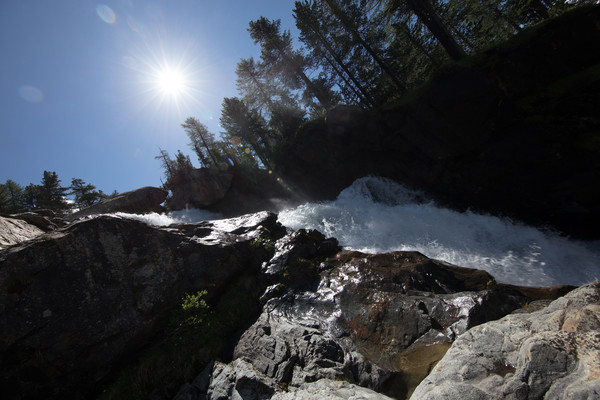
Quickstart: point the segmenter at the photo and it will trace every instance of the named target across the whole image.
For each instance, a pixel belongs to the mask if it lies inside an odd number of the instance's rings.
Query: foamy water
[[[319,203],[309,203],[279,213],[279,222],[292,229],[306,228],[317,229],[327,236],[336,237],[344,248],[372,253],[400,250],[419,251],[427,256],[461,266],[487,270],[500,282],[523,285],[543,286],[561,284],[579,285],[600,279],[600,242],[589,242],[575,241],[504,219],[470,212],[462,213],[436,206],[433,202],[424,201],[423,196],[386,179],[369,177],[356,180],[353,185],[341,192],[335,201]]]
[[[210,220],[219,219],[223,217],[220,214],[198,209],[185,210],[173,211],[166,214],[153,213],[141,214],[134,214],[119,212],[113,214],[120,217],[125,218],[138,220],[154,226],[167,226],[176,223],[191,223]]]

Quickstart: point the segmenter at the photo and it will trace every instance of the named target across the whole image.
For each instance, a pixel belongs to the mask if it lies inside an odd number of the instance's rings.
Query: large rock
[[[444,354],[454,340],[473,326],[505,315],[531,300],[520,288],[497,284],[487,272],[451,266],[428,258],[418,253],[405,252],[371,255],[354,252],[343,252],[321,263],[313,262],[336,248],[314,232],[297,231],[277,241],[275,254],[271,261],[263,264],[263,271],[274,282],[262,297],[266,304],[256,323],[243,333],[235,348],[231,364],[219,366],[212,374],[207,399],[220,399],[235,392],[242,385],[249,398],[264,398],[266,391],[278,398],[293,398],[294,394],[315,398],[331,389],[310,385],[313,381],[351,383],[345,392],[350,399],[356,385],[400,399],[406,398]],[[540,289],[528,291],[534,298],[553,297],[570,289],[552,289],[547,293]],[[283,388],[292,392],[283,393]]]
[[[71,214],[69,217],[71,221],[91,215],[121,212],[128,213],[143,214],[153,212],[163,212],[164,208],[160,205],[167,199],[168,192],[160,188],[152,187],[144,187],[135,190],[119,194],[115,197],[106,200]]]
[[[30,398],[89,397],[93,387],[113,369],[116,362],[125,354],[137,351],[171,316],[180,305],[183,294],[208,289],[207,300],[220,296],[226,286],[242,274],[259,269],[261,259],[256,257],[255,243],[267,232],[274,236],[280,228],[273,213],[261,213],[235,219],[162,228],[153,227],[139,221],[107,216],[84,220],[0,252],[0,371],[0,392],[12,399]]]
[[[172,187],[172,195],[167,202],[170,209],[182,209],[190,207],[197,208],[203,208],[210,206],[223,199],[231,186],[234,173],[232,168],[217,169],[219,168],[202,168],[191,170],[189,175],[179,180],[177,184]]]
[[[429,376],[416,388],[411,400],[450,398],[459,398],[463,400],[488,399],[600,399],[600,280],[573,291],[542,309],[531,313],[511,314],[497,321],[489,322],[471,329],[457,339]]]
[[[55,229],[66,224],[64,220],[55,217],[55,213],[51,210],[35,210],[30,212],[26,212],[10,215],[11,218],[19,219],[23,220],[28,223],[35,226],[44,231],[47,232]]]
[[[40,228],[21,219],[2,217],[0,215],[0,248],[6,246],[11,246],[34,238],[45,233]]]

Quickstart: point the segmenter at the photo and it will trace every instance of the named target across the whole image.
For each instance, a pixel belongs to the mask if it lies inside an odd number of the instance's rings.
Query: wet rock
[[[588,399],[600,397],[600,300],[600,281],[576,289],[556,300],[546,307],[534,312],[511,314],[497,321],[489,322],[471,329],[457,339],[429,376],[417,387],[411,400],[448,398],[475,399],[489,398],[532,399]]]
[[[170,317],[174,308],[179,307],[184,294],[207,289],[207,300],[218,297],[232,280],[240,274],[259,270],[261,260],[255,258],[252,243],[266,231],[281,229],[272,213],[261,213],[231,221],[215,221],[211,223],[191,224],[186,228],[157,228],[138,221],[106,216],[84,220],[0,252],[0,360],[0,392],[13,395],[17,398],[38,397],[43,393],[46,398],[88,396],[92,387],[104,377],[124,354],[138,351]]]
[[[21,219],[2,217],[0,215],[0,247],[11,246],[25,241],[30,240],[43,234],[45,232],[33,224],[30,224]]]
[[[119,194],[115,197],[106,200],[71,214],[68,218],[72,221],[86,216],[100,214],[121,212],[128,213],[143,214],[153,212],[163,212],[164,208],[160,205],[167,199],[168,192],[160,188],[154,187],[145,187],[135,190]]]
[[[275,285],[268,288],[269,295],[261,316],[239,339],[233,355],[234,360],[243,360],[268,381],[270,387],[285,387],[295,392],[309,383],[322,380],[342,381],[398,398],[406,398],[445,353],[453,341],[473,326],[505,315],[522,306],[530,299],[514,287],[498,284],[484,271],[461,268],[433,260],[414,252],[397,252],[375,255],[352,252],[341,252],[312,268],[317,277],[315,285],[287,285],[283,288]],[[284,266],[294,265],[293,260],[300,255],[308,256],[318,254],[320,247],[327,248],[323,240],[307,240],[315,233],[298,231],[285,236],[276,243],[276,253],[269,263],[263,263],[263,273],[284,277]],[[279,388],[276,396],[284,396]]]

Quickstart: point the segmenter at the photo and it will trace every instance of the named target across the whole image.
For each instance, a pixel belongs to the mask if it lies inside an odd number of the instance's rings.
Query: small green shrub
[[[208,313],[209,307],[206,302],[202,297],[208,293],[205,289],[194,294],[186,294],[182,300],[182,304],[181,306],[184,313],[184,319],[182,324],[199,327],[204,322],[206,321]]]

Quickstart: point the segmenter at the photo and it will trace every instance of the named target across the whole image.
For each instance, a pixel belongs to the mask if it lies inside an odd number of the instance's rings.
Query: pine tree
[[[96,191],[96,187],[91,184],[86,184],[82,179],[72,178],[70,189],[72,191],[68,194],[74,195],[74,203],[77,208],[85,208],[90,206],[102,200],[107,197],[102,192]]]
[[[270,161],[271,157],[271,143],[269,130],[265,119],[257,112],[251,109],[241,100],[235,97],[233,98],[225,98],[223,102],[222,115],[220,120],[221,124],[225,131],[224,134],[229,140],[240,141],[240,143],[249,146],[258,157],[264,166],[271,169]]]
[[[24,189],[17,183],[9,179],[4,184],[0,184],[0,212],[4,213],[11,214],[27,211],[27,208],[24,195]]]
[[[345,99],[349,102],[369,107],[375,104],[365,84],[360,81],[359,75],[347,57],[349,53],[344,51],[343,47],[338,44],[334,36],[335,21],[325,12],[321,4],[316,1],[295,1],[294,17],[300,33],[300,40],[311,50],[311,58],[328,74],[328,79],[334,82],[339,87]]]
[[[58,213],[62,213],[69,209],[69,206],[65,198],[68,189],[61,186],[60,181],[56,173],[57,172],[44,171],[41,183],[37,188],[36,208],[41,209],[50,209]]]
[[[369,43],[369,40],[361,33],[360,24],[356,23],[352,15],[342,8],[338,0],[322,0],[326,3],[330,10],[339,20],[348,34],[353,38],[354,42],[360,45],[371,56],[373,60],[390,79],[396,87],[397,90],[402,93],[406,92],[406,87],[397,74],[382,57],[382,51]]]
[[[218,168],[223,162],[222,158],[215,150],[215,143],[214,134],[208,131],[207,127],[195,118],[189,117],[182,126],[190,140],[189,144],[196,154],[201,165],[205,167],[211,167]]]
[[[313,82],[306,74],[305,70],[308,65],[308,60],[299,53],[293,50],[291,35],[289,31],[281,32],[281,20],[275,20],[271,21],[266,18],[262,17],[255,21],[251,21],[249,29],[250,35],[256,44],[260,44],[262,64],[272,73],[277,75],[283,84],[292,89],[297,89],[304,87],[311,97],[315,97],[322,108],[327,109],[333,105],[331,92],[317,82]]]

